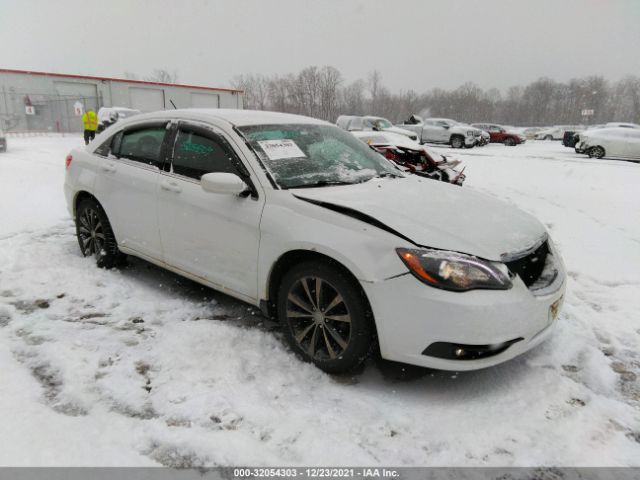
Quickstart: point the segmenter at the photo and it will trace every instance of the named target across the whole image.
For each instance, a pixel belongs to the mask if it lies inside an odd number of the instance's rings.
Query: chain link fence
[[[100,97],[92,97],[4,92],[0,92],[0,128],[8,133],[77,133],[83,131],[81,111],[92,109],[97,112],[103,105]],[[78,110],[77,106],[81,106],[82,110]]]

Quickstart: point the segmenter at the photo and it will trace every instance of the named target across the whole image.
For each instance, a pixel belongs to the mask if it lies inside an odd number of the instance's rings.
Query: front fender
[[[399,247],[409,247],[414,246],[406,240],[365,222],[296,198],[288,191],[272,191],[263,211],[260,228],[261,232],[258,264],[258,289],[261,300],[267,298],[269,276],[278,259],[288,252],[295,250],[305,250],[322,254],[329,257],[343,265],[361,282],[376,282],[408,271],[394,251]]]

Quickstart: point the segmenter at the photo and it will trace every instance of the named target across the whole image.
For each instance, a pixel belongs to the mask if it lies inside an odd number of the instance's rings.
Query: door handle
[[[163,180],[160,185],[163,190],[170,191],[175,193],[179,193],[183,190],[182,189],[176,182]]]
[[[112,164],[101,164],[101,170],[108,173],[115,173],[116,171],[116,167]]]

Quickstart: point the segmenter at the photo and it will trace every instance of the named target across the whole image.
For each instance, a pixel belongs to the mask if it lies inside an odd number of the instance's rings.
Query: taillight
[[[71,154],[68,154],[65,160],[65,165],[67,169],[68,169],[73,159]]]

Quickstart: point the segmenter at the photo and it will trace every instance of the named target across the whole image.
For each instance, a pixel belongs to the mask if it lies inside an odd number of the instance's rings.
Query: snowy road
[[[119,272],[98,270],[91,259],[81,259],[62,193],[64,158],[80,137],[9,138],[9,151],[0,158],[0,465],[369,465],[640,465],[640,164],[586,159],[554,142],[532,142],[513,148],[495,145],[464,151],[442,150],[465,161],[469,186],[487,191],[533,213],[547,225],[565,260],[569,275],[567,298],[554,336],[542,346],[507,364],[480,371],[456,374],[401,367],[372,359],[363,374],[353,377],[330,377],[289,354],[272,324],[250,307],[138,260]]]

